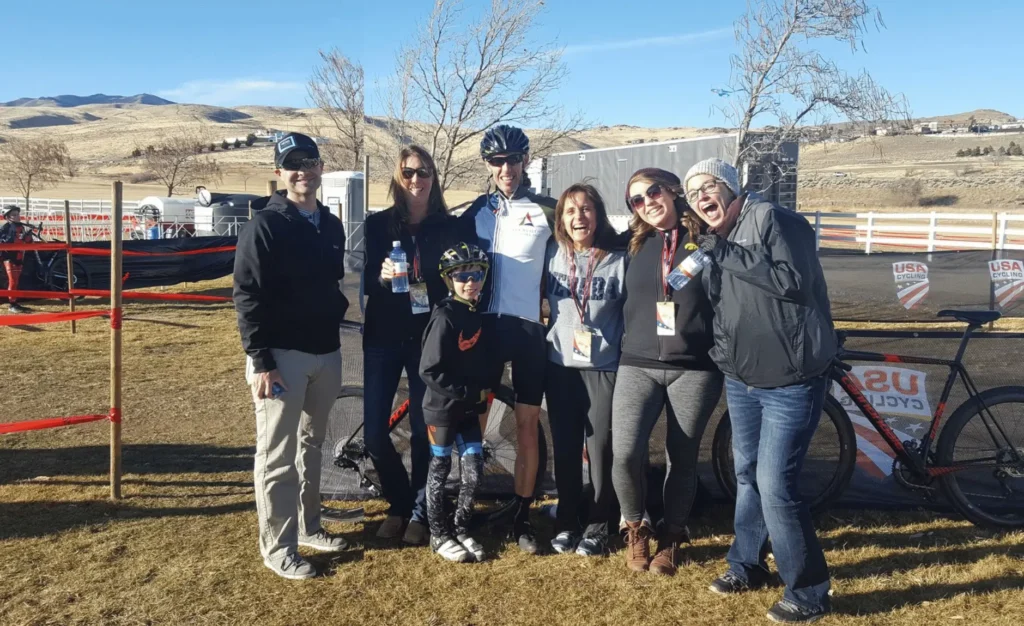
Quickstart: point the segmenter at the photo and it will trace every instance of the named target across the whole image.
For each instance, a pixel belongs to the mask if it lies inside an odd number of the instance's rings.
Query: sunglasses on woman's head
[[[478,283],[482,282],[484,275],[484,270],[474,270],[472,271],[463,271],[450,273],[450,275],[455,282],[464,283],[472,281]]]
[[[426,168],[402,168],[401,173],[404,179],[411,180],[414,174],[423,179],[431,177],[432,175],[431,171]]]
[[[523,155],[517,154],[512,154],[514,155],[492,157],[487,159],[487,163],[493,167],[501,167],[507,163],[510,165],[516,165],[523,162]]]
[[[659,199],[662,195],[662,188],[660,184],[654,183],[646,190],[644,194],[639,194],[632,196],[629,200],[630,205],[635,211],[645,205],[645,196],[655,200]]]

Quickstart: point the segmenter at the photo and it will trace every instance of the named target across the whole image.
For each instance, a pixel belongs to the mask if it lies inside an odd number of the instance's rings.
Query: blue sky
[[[336,47],[363,64],[369,79],[392,73],[397,49],[415,33],[430,11],[430,0],[393,0],[374,2],[303,0],[299,2],[180,0],[170,3],[56,0],[12,3],[4,10],[3,67],[0,71],[0,102],[26,96],[154,93],[176,101],[230,106],[248,104],[307,106],[304,84],[316,63],[318,49]],[[711,126],[725,123],[712,106],[721,101],[710,89],[726,85],[733,46],[732,23],[745,9],[745,0],[702,2],[671,0],[548,0],[535,37],[567,47],[565,58],[570,74],[561,89],[549,96],[572,109],[582,109],[594,123],[648,126]],[[868,33],[865,52],[851,53],[847,46],[830,46],[827,51],[847,70],[867,69],[881,84],[908,97],[915,117],[991,108],[1024,117],[1024,83],[1021,79],[1019,37],[1024,19],[1024,2],[1013,0],[931,0],[881,0],[876,3],[888,28]]]

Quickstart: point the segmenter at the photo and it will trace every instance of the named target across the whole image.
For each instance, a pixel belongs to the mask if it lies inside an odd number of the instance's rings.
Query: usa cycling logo
[[[1006,308],[1024,293],[1024,262],[1018,260],[1005,259],[990,261],[988,265],[994,295],[1001,308]]]
[[[892,265],[899,302],[908,310],[913,309],[921,303],[927,295],[929,290],[928,268],[925,264],[914,262],[897,262]]]

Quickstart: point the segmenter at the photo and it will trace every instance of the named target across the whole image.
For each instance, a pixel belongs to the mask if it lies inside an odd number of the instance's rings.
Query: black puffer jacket
[[[816,253],[814,231],[804,217],[765,201],[753,194],[745,199],[736,226],[711,252],[713,263],[709,271],[702,272],[704,285],[714,306],[714,359],[724,373],[753,387],[772,388],[803,382],[824,372],[832,362],[837,346],[825,279]]]
[[[662,256],[665,244],[665,235],[658,230],[649,236],[637,254],[630,260],[625,279],[626,302],[624,308],[625,327],[620,364],[657,369],[683,369],[712,370],[716,368],[708,353],[713,346],[711,305],[698,280],[692,280],[679,291],[670,290],[670,299],[675,305],[675,336],[658,336],[656,325],[657,303],[665,299],[662,263]],[[675,267],[691,253],[683,245],[689,240],[685,227],[680,225],[676,231],[679,242],[671,267]]]
[[[339,287],[344,275],[345,232],[342,223],[324,206],[318,203],[320,218],[319,230],[299,212],[282,191],[274,194],[240,231],[235,255],[233,296],[243,348],[253,359],[256,373],[277,369],[269,348],[290,349],[315,354],[324,354],[340,349],[339,324],[344,318],[349,303]]]

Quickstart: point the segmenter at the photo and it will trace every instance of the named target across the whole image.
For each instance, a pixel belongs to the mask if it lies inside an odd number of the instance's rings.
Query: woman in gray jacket
[[[592,185],[578,184],[568,187],[556,204],[554,239],[548,243],[546,258],[547,279],[545,289],[551,312],[547,333],[549,363],[546,378],[547,405],[554,447],[555,477],[559,499],[556,524],[557,536],[550,542],[557,553],[575,552],[584,556],[599,556],[605,553],[609,517],[613,496],[611,481],[611,409],[623,327],[624,282],[627,260],[625,248],[617,249],[617,236],[608,219],[603,199]],[[585,507],[583,501],[582,459],[585,441],[592,493]]]

